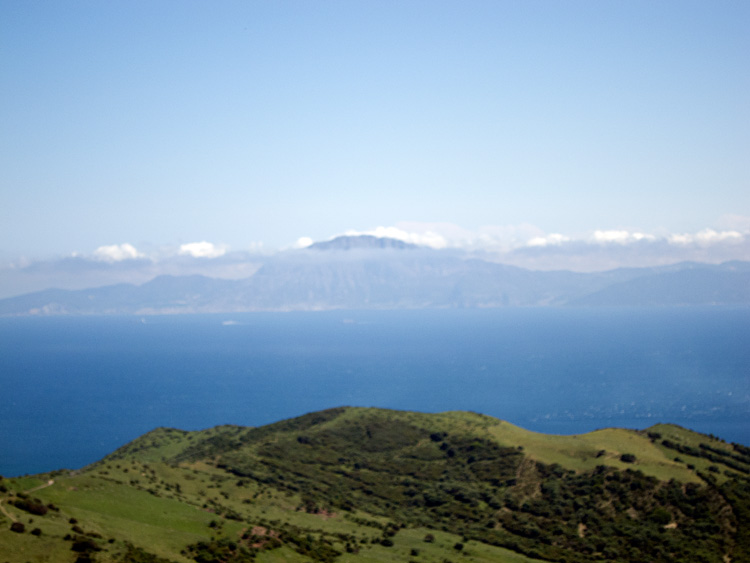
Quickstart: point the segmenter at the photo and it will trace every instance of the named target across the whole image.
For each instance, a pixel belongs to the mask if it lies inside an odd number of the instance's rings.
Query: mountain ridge
[[[378,237],[371,235],[342,235],[327,241],[322,241],[316,242],[306,248],[306,250],[316,250],[320,251],[337,250],[343,251],[368,249],[369,250],[376,249],[383,250],[387,249],[404,250],[411,250],[425,247],[389,237]]]
[[[0,316],[70,314],[129,314],[224,313],[260,311],[305,311],[341,309],[497,308],[501,307],[566,306],[606,307],[616,306],[750,305],[750,263],[735,261],[717,265],[689,262],[659,267],[615,269],[603,272],[535,271],[495,262],[473,255],[420,247],[392,239],[363,236],[339,238],[267,258],[252,275],[238,279],[224,279],[195,274],[186,276],[162,275],[140,285],[118,284],[79,290],[46,290],[0,300]]]

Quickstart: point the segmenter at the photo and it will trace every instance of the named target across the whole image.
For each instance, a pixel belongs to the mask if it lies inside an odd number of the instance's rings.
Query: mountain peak
[[[384,237],[378,237],[371,235],[342,235],[328,241],[317,242],[308,247],[309,249],[322,250],[343,250],[366,249],[396,249],[400,250],[409,249],[415,249],[419,246],[396,239]]]

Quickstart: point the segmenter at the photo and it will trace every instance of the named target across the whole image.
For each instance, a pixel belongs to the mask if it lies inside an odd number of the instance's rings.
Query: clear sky
[[[382,227],[471,241],[506,239],[533,246],[596,238],[700,236],[746,240],[750,231],[750,7],[747,1],[401,1],[40,1],[0,0],[0,259],[7,261],[100,252],[156,248],[202,242],[234,250],[288,248],[302,236],[318,240],[351,230],[363,232]]]

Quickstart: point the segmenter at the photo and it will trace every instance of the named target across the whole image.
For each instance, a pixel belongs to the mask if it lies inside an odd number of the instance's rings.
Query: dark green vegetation
[[[0,562],[50,561],[195,562],[306,561],[337,562],[412,561],[427,562],[630,561],[738,562],[750,560],[750,449],[669,425],[658,425],[643,432],[609,428],[579,436],[548,436],[532,433],[493,418],[470,413],[427,414],[341,407],[258,428],[227,426],[196,432],[157,428],[84,470],[0,480]]]

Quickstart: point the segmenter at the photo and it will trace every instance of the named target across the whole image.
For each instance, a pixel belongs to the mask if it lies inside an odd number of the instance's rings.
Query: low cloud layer
[[[656,234],[624,229],[600,229],[580,234],[547,233],[532,225],[485,226],[472,231],[450,223],[400,223],[392,227],[379,227],[366,231],[352,231],[345,234],[370,234],[376,236],[385,236],[434,248],[454,248],[476,253],[493,260],[532,269],[567,269],[579,271],[591,271],[611,269],[619,267],[640,267],[662,265],[685,261],[716,263],[732,260],[750,260],[750,221],[736,215],[724,219],[720,222],[737,227],[733,229],[716,229],[708,228],[692,233],[662,233]]]
[[[548,233],[531,224],[492,226],[471,230],[449,223],[403,223],[359,231],[353,230],[339,234],[387,237],[434,249],[465,253],[470,256],[536,270],[600,271],[624,267],[643,267],[665,265],[686,261],[718,263],[734,260],[750,261],[750,219],[732,215],[720,222],[721,228],[707,228],[691,233],[653,233],[624,229],[600,229],[578,234]],[[51,288],[76,289],[119,283],[143,283],[160,275],[203,275],[216,278],[239,279],[253,275],[271,255],[263,251],[258,242],[245,252],[230,252],[226,245],[200,241],[180,245],[137,248],[128,242],[100,246],[88,254],[77,253],[60,259],[39,261],[23,260],[0,266],[0,298]],[[314,242],[310,237],[301,237],[288,249],[300,253]]]
[[[595,230],[591,236],[593,242],[601,244],[609,244],[611,243],[624,245],[641,241],[652,241],[656,240],[656,236],[639,232],[630,232],[626,230]]]
[[[674,234],[669,236],[669,242],[678,245],[690,245],[709,246],[716,243],[742,243],[746,235],[737,231],[722,231],[718,232],[712,229],[705,229],[694,234]]]
[[[77,253],[57,259],[36,261],[23,259],[7,264],[0,264],[0,298],[9,297],[51,288],[62,289],[82,289],[120,283],[142,284],[160,275],[204,275],[210,277],[229,279],[241,279],[253,275],[262,264],[258,245],[252,246],[253,251],[229,253],[226,246],[203,241],[175,246],[150,247],[144,251],[128,243],[105,245],[99,247],[89,254]]]

